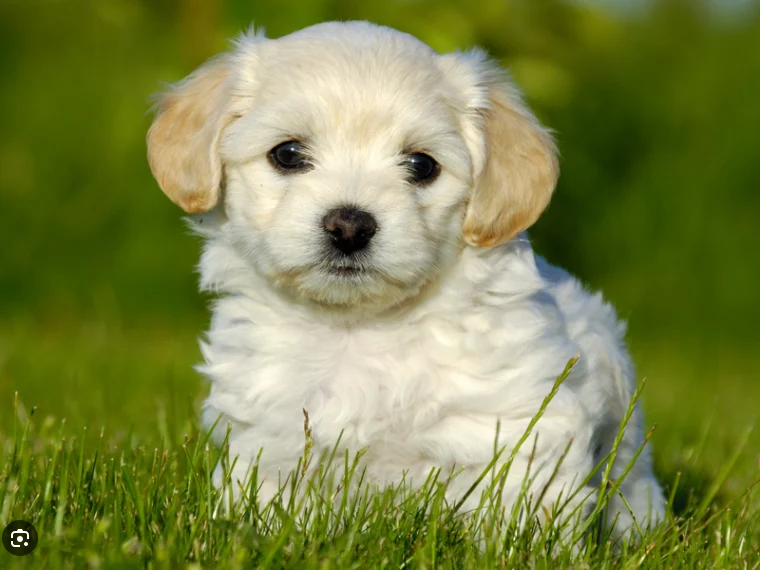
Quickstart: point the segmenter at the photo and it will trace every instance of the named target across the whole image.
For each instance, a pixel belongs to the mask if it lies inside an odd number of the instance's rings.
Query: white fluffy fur
[[[610,448],[635,387],[634,372],[623,341],[625,328],[599,294],[590,294],[572,277],[535,256],[523,231],[542,210],[554,186],[556,163],[550,138],[523,104],[515,88],[481,52],[439,55],[411,36],[364,22],[324,23],[274,41],[255,34],[244,35],[230,52],[199,70],[164,98],[149,138],[151,164],[166,193],[189,212],[212,210],[194,220],[206,243],[200,264],[202,288],[218,294],[200,369],[212,382],[203,415],[206,427],[223,417],[215,434],[219,442],[231,424],[230,453],[239,457],[234,477],[241,479],[260,451],[261,500],[273,494],[279,474],[288,474],[304,451],[303,411],[308,410],[315,453],[330,450],[342,432],[342,445],[353,451],[367,447],[363,465],[369,479],[381,484],[401,479],[423,482],[432,468],[463,468],[448,490],[452,499],[459,497],[492,458],[498,422],[500,444],[512,449],[571,357],[581,357],[536,427],[537,442],[529,441],[518,454],[502,498],[508,508],[514,503],[533,452],[534,493],[548,506],[575,489]],[[363,272],[353,278],[330,273],[321,220],[329,209],[348,203],[372,213],[380,228],[360,262]],[[661,518],[665,504],[646,447],[621,488],[639,526]],[[282,175],[266,160],[270,148],[292,137],[307,141],[315,168],[303,174]],[[408,184],[399,157],[410,150],[425,150],[443,166],[440,177],[421,189]],[[638,408],[626,430],[612,475],[617,478],[643,441]],[[612,516],[619,512],[618,533],[631,529],[631,516],[621,500],[614,500]],[[588,498],[581,513],[593,506],[594,486],[579,491],[576,503]],[[552,481],[551,473],[571,439],[571,448]],[[465,236],[465,225],[482,237]],[[477,492],[464,508],[477,504]]]

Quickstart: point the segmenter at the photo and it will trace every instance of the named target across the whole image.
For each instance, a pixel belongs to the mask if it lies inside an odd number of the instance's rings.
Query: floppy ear
[[[230,105],[231,59],[226,55],[211,60],[199,68],[160,97],[156,107],[157,114],[147,136],[148,158],[151,169],[159,185],[172,201],[189,213],[205,212],[214,207],[218,201],[222,179],[222,165],[218,150],[221,132],[231,119]]]
[[[518,90],[511,82],[505,71],[479,51],[464,54],[451,54],[448,64],[464,83],[467,117],[463,131],[470,144],[474,167],[474,187],[464,220],[463,237],[471,246],[488,247],[504,243],[532,225],[548,205],[558,177],[557,151],[549,131],[543,127],[524,103]]]

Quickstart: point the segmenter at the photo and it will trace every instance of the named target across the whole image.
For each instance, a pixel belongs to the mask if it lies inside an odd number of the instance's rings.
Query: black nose
[[[333,246],[345,254],[350,254],[366,247],[370,240],[377,230],[377,223],[371,214],[354,208],[337,208],[328,212],[324,219],[325,230],[330,234],[330,239]]]

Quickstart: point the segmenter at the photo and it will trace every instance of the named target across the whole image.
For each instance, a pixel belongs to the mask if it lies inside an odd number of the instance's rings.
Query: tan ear
[[[548,205],[558,177],[557,151],[549,131],[543,127],[524,103],[520,94],[503,70],[480,51],[447,56],[455,62],[447,62],[449,68],[464,84],[469,118],[464,130],[466,137],[478,139],[470,144],[474,155],[475,175],[474,186],[464,221],[463,236],[466,242],[474,246],[489,247],[504,243],[532,225]]]
[[[218,150],[221,132],[230,119],[230,59],[224,56],[209,61],[160,97],[156,107],[157,113],[147,136],[148,158],[151,169],[159,185],[172,201],[189,213],[205,212],[214,207],[218,201],[222,176],[222,165]]]

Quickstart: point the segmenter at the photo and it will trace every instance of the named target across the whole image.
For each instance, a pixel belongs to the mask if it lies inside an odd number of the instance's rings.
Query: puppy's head
[[[440,55],[409,35],[363,22],[320,24],[274,41],[255,34],[244,35],[229,53],[210,61],[161,97],[148,138],[149,162],[163,191],[188,213],[203,212],[219,206],[227,217],[222,230],[248,262],[274,283],[297,296],[337,309],[370,310],[392,306],[415,294],[455,260],[463,246],[488,247],[501,244],[533,224],[548,203],[556,181],[557,167],[554,145],[502,71],[480,52]]]

